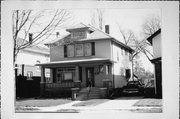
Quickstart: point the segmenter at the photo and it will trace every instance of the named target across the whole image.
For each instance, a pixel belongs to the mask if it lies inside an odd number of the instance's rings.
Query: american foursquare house
[[[86,25],[82,23],[76,25],[72,28],[66,29],[69,33],[69,34],[52,42],[45,44],[50,47],[50,62],[46,63],[36,64],[41,67],[41,93],[43,94],[50,93],[54,91],[57,94],[65,90],[70,90],[73,88],[78,87],[80,91],[88,87],[91,81],[91,86],[97,89],[99,89],[107,86],[113,89],[120,88],[125,85],[126,85],[128,80],[132,78],[132,62],[131,57],[133,50],[129,47],[125,45],[118,40],[114,38],[109,35],[109,25],[105,25],[105,32],[91,26],[92,25]],[[50,69],[50,81],[46,83],[45,76],[45,69]]]

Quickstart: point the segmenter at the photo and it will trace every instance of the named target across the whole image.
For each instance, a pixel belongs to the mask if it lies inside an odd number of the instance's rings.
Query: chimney
[[[109,25],[105,25],[105,33],[109,34]]]
[[[56,38],[58,38],[60,34],[58,33],[60,32],[56,32]]]
[[[31,33],[29,33],[29,43],[32,43],[33,39],[33,34]]]

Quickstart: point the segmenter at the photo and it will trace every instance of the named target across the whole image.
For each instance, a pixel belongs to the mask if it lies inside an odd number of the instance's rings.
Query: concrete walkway
[[[72,105],[77,104],[83,101],[73,101],[70,103],[69,103],[62,105],[55,106],[49,107],[39,107],[39,111],[42,112],[76,112],[85,113],[89,113],[94,112],[92,113],[107,112],[124,112],[122,113],[127,112],[131,112],[132,110],[145,109],[157,108],[157,109],[162,107],[141,107],[133,106],[136,102],[140,100],[141,99],[132,99],[128,100],[124,99],[119,99],[121,100],[109,100],[103,103],[97,105],[83,106],[74,106]]]

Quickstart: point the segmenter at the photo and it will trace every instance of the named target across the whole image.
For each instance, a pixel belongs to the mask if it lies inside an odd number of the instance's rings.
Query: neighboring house
[[[152,35],[148,38],[147,39],[151,44],[153,48],[153,58],[155,58],[150,61],[154,64],[155,68],[155,90],[156,96],[161,98],[162,96],[162,69],[161,56],[162,58],[161,49],[161,29],[160,29],[157,31]]]
[[[28,47],[21,50],[20,51],[17,56],[16,63],[18,66],[18,70],[17,75],[28,76],[26,75],[31,76],[36,76],[40,77],[41,75],[41,71],[39,66],[35,66],[35,64],[40,63],[45,63],[50,61],[49,48],[48,49],[45,45],[44,47],[40,46],[31,46],[33,47]],[[22,39],[18,39],[18,44],[20,45],[23,41]],[[48,77],[49,74],[50,75],[48,70],[46,70],[46,75],[48,75],[45,77]]]
[[[92,87],[103,88],[108,81],[108,85],[112,88],[120,88],[125,85],[126,85],[128,80],[132,77],[132,54],[133,50],[129,47],[109,35],[109,27],[107,24],[105,27],[106,33],[89,25],[85,25],[81,23],[72,28],[66,29],[69,33],[69,34],[53,42],[45,44],[50,47],[50,62],[46,63],[36,64],[41,67],[41,79],[42,85],[47,84],[44,86],[46,87],[42,86],[43,90],[47,88],[55,88],[53,89],[67,88],[71,89],[72,87],[76,87],[76,83],[79,83],[80,87],[83,88],[87,87],[91,81]],[[51,80],[47,83],[44,78],[44,69],[51,69]]]

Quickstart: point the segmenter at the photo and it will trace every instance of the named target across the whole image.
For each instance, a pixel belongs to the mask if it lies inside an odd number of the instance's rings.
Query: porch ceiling
[[[92,63],[110,63],[114,62],[109,59],[105,58],[93,58],[91,59],[80,59],[72,60],[58,61],[46,63],[36,64],[36,66],[49,67],[54,67],[62,65],[74,65]]]

